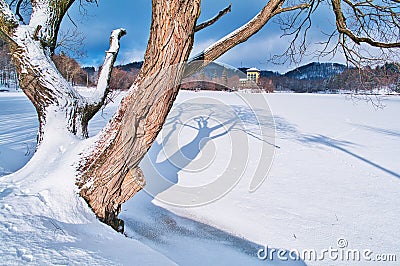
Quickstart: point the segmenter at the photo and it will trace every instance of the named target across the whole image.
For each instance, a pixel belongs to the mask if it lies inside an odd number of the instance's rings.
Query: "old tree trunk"
[[[122,203],[130,198],[145,185],[143,174],[138,165],[152,144],[161,128],[177,94],[184,69],[183,63],[186,62],[192,49],[194,38],[194,31],[200,8],[200,1],[187,0],[185,1],[153,1],[153,13],[150,38],[145,56],[145,62],[138,79],[125,98],[115,116],[100,136],[94,149],[85,159],[80,168],[81,174],[78,184],[81,189],[81,196],[85,198],[100,219],[117,229],[121,230],[123,225],[117,218]]]

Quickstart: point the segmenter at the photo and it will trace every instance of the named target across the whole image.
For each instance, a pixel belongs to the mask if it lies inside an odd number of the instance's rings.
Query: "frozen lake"
[[[257,250],[264,246],[275,249],[302,251],[312,249],[319,253],[328,248],[372,250],[371,259],[376,260],[379,254],[396,254],[400,260],[400,165],[397,160],[400,149],[400,125],[397,117],[400,112],[400,97],[382,97],[383,109],[375,109],[373,105],[364,101],[351,100],[341,95],[283,94],[255,95],[236,95],[232,93],[194,92],[182,91],[179,96],[162,132],[141,165],[147,179],[147,187],[123,206],[121,216],[126,222],[127,234],[176,263],[183,264],[189,262],[199,265],[224,261],[239,264],[267,264],[257,259]],[[13,172],[29,160],[34,150],[37,124],[35,110],[22,94],[15,93],[0,93],[0,176]],[[98,131],[117,107],[114,103],[91,123],[92,134]],[[290,263],[301,265],[342,265],[344,260],[325,258],[321,260],[308,259]],[[4,186],[0,204],[11,204],[12,196]],[[365,258],[360,258],[355,264],[365,265]],[[92,256],[93,261],[104,262],[101,257]],[[69,235],[71,227],[65,225],[64,231]],[[277,266],[285,262],[274,257]],[[112,262],[111,255],[103,255]],[[338,247],[342,242],[348,245]]]

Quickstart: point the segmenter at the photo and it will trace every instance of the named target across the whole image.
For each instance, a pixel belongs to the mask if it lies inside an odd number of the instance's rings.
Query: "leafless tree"
[[[106,127],[97,137],[96,145],[84,157],[80,166],[77,170],[77,184],[80,190],[80,195],[86,200],[98,217],[118,230],[122,230],[122,223],[117,217],[123,203],[130,198],[145,185],[144,176],[138,165],[156,138],[177,95],[182,77],[216,59],[240,43],[244,42],[259,31],[273,17],[290,12],[292,19],[287,22],[286,30],[291,31],[295,38],[303,38],[304,34],[298,33],[307,29],[313,13],[322,1],[315,0],[267,0],[265,5],[256,16],[240,28],[213,44],[192,60],[189,60],[196,31],[203,25],[209,26],[216,22],[225,12],[216,19],[211,19],[210,23],[199,24],[198,20],[201,8],[201,0],[153,0],[151,29],[143,67],[114,116]],[[21,87],[35,106],[40,120],[39,139],[46,138],[45,126],[51,118],[62,114],[66,128],[70,133],[86,138],[88,122],[101,107],[109,91],[108,86],[111,70],[119,49],[118,39],[126,33],[122,29],[114,31],[111,37],[111,44],[100,76],[96,96],[89,99],[79,94],[56,70],[51,58],[57,44],[57,38],[61,21],[75,0],[24,0],[10,1],[0,0],[0,29],[3,35],[9,42],[13,61],[17,69]],[[381,0],[378,5],[373,1],[331,0],[330,4],[335,18],[338,36],[338,42],[349,57],[350,41],[358,45],[363,43],[381,48],[396,48],[400,46],[397,40],[399,27],[398,14],[399,2],[395,0]],[[200,59],[202,63],[192,64],[194,59]],[[291,49],[303,48],[290,45]],[[190,64],[186,67],[188,59]]]
[[[73,58],[77,59],[85,57],[86,52],[84,48],[84,44],[85,38],[82,33],[76,28],[72,28],[74,29],[60,30],[57,42],[55,49],[57,54],[65,54]]]
[[[55,65],[62,75],[70,84],[74,86],[79,85],[87,85],[87,74],[81,67],[77,61],[63,53],[60,54],[62,55],[53,54],[52,59]]]
[[[0,84],[1,86],[6,88],[6,90],[10,88],[18,89],[18,84],[16,71],[14,66],[11,61],[9,54],[9,48],[7,43],[2,40],[0,40]]]

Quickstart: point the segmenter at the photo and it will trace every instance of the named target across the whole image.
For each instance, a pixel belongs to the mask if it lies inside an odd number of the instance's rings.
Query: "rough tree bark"
[[[77,185],[81,188],[81,196],[86,199],[89,204],[100,219],[121,231],[123,227],[122,221],[117,218],[122,204],[131,197],[145,185],[143,174],[138,164],[151,146],[160,130],[177,94],[184,69],[184,64],[187,60],[192,49],[194,38],[194,31],[200,11],[200,1],[186,0],[174,1],[153,1],[153,13],[150,38],[145,56],[145,62],[139,75],[138,79],[122,102],[121,106],[110,123],[100,136],[95,147],[82,164],[80,168],[81,175]]]

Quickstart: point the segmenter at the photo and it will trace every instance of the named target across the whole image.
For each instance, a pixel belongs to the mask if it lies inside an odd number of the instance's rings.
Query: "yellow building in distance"
[[[254,82],[256,84],[260,83],[259,82],[260,74],[260,70],[259,70],[256,68],[251,68],[246,71],[247,73],[247,80]]]
[[[246,70],[247,75],[246,78],[240,79],[240,87],[243,89],[253,89],[258,87],[260,76],[260,70],[259,70],[256,68],[250,68]]]

